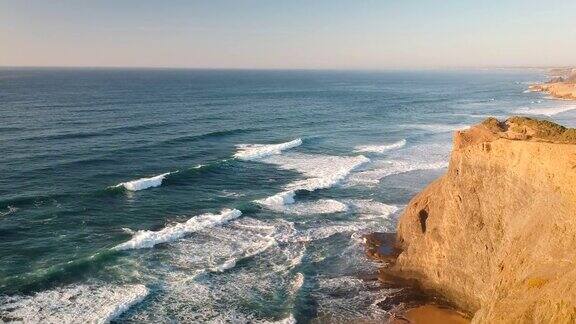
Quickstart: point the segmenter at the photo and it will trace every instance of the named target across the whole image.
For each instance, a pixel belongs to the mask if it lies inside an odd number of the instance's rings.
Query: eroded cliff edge
[[[453,149],[447,173],[411,200],[399,222],[397,245],[402,250],[391,270],[404,277],[415,278],[425,287],[436,290],[473,315],[473,322],[480,323],[549,323],[576,322],[576,129],[570,129],[548,122],[514,116],[503,123],[491,118],[468,130],[455,133]]]

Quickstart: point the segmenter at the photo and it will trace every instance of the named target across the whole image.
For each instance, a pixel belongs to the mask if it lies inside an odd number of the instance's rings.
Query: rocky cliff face
[[[397,243],[402,251],[391,271],[403,276],[417,279],[424,287],[436,290],[473,315],[473,323],[576,323],[576,129],[568,129],[552,123],[525,118],[515,117],[502,122],[492,118],[468,130],[456,133],[449,168],[445,175],[431,184],[413,199],[400,219]]]
[[[554,82],[542,84],[532,85],[529,88],[530,91],[547,93],[551,96],[555,98],[569,100],[576,100],[576,83],[571,83],[563,81],[561,82]]]
[[[561,69],[552,69],[550,72],[551,78],[548,82],[540,84],[534,84],[529,86],[529,90],[537,92],[544,92],[556,98],[568,100],[576,100],[576,69],[572,68],[565,68]]]

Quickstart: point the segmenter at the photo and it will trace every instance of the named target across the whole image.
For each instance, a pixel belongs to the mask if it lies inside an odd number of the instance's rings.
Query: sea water
[[[377,281],[363,280],[379,267],[364,256],[362,235],[373,231],[394,232],[398,216],[413,195],[446,171],[453,132],[479,122],[489,116],[503,117],[513,114],[532,115],[575,126],[576,103],[548,99],[542,94],[524,92],[530,82],[544,79],[543,70],[416,71],[388,72],[114,69],[4,69],[0,73],[0,318],[5,321],[22,320],[29,322],[257,322],[265,323],[381,321],[389,314],[378,303],[395,292],[381,287]]]

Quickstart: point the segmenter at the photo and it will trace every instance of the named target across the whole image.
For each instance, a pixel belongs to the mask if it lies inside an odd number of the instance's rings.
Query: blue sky
[[[177,1],[46,1],[2,0],[0,4],[0,66],[142,66],[157,67],[363,69],[538,65],[543,66],[576,64],[576,0],[543,0],[480,0],[340,1],[300,1],[247,0]]]

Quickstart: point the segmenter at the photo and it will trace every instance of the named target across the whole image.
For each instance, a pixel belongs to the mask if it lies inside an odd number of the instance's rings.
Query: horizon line
[[[419,66],[411,67],[397,67],[375,68],[293,68],[280,67],[276,68],[272,67],[196,67],[174,66],[123,66],[119,65],[97,66],[84,65],[72,66],[48,65],[0,65],[0,69],[104,69],[145,70],[143,69],[156,70],[216,70],[259,71],[369,71],[376,72],[380,71],[423,70],[455,70],[478,69],[543,69],[566,68],[572,68],[576,65],[553,65],[549,66],[543,65],[505,65],[483,66],[448,66],[426,67]]]

